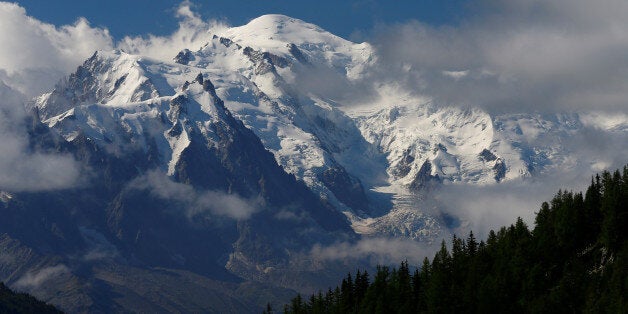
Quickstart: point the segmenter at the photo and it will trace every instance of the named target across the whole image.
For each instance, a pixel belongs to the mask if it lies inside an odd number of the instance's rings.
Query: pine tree
[[[263,312],[263,314],[270,314],[274,313],[271,305],[270,303],[271,302],[267,303],[266,308]]]
[[[444,239],[441,244],[441,249],[437,252],[432,261],[431,268],[431,273],[430,284],[427,293],[427,300],[426,300],[428,311],[441,312],[449,312],[449,306],[451,301],[449,297],[451,269],[451,257],[447,249]]]
[[[367,270],[362,273],[358,270],[356,275],[355,284],[355,294],[356,304],[355,306],[356,310],[359,306],[359,305],[363,300],[366,294],[368,288],[370,284],[369,281],[369,276]]]
[[[351,274],[349,273],[346,278],[342,280],[340,291],[340,308],[342,313],[348,313],[353,312],[355,304],[354,295],[354,286]]]
[[[395,283],[396,286],[395,291],[395,295],[393,301],[398,307],[398,313],[412,313],[413,303],[412,290],[411,277],[407,260],[400,264],[399,268],[396,273],[397,273]]]
[[[471,230],[467,239],[467,249],[468,253],[470,256],[474,256],[477,251],[477,246],[478,244],[475,238],[472,230]]]

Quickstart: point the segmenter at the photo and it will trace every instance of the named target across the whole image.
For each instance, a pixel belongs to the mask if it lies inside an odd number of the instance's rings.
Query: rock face
[[[343,168],[338,166],[326,169],[321,175],[321,180],[330,191],[342,202],[348,206],[356,210],[368,210],[369,204],[363,187],[360,181],[356,178],[349,175]]]
[[[437,173],[432,176],[432,167],[430,161],[426,160],[421,167],[417,173],[413,181],[411,182],[410,187],[412,190],[419,191],[430,190],[434,188],[438,184],[442,182],[442,181]]]
[[[187,65],[190,61],[194,60],[194,57],[192,53],[189,49],[185,49],[181,51],[174,57],[174,60],[175,62],[183,65]]]
[[[487,149],[483,149],[480,153],[479,156],[481,159],[482,160],[488,162],[495,161],[497,158],[492,152]]]

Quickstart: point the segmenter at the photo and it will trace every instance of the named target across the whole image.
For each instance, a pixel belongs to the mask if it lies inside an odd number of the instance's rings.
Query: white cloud
[[[454,80],[458,80],[464,78],[467,74],[468,76],[469,71],[442,71],[442,73],[445,77],[446,76],[453,78]]]
[[[192,4],[188,1],[184,1],[178,8],[176,15],[180,20],[178,29],[172,34],[168,36],[161,36],[149,35],[146,37],[126,37],[118,43],[118,48],[133,54],[139,54],[162,60],[171,60],[183,49],[197,50],[210,41],[213,33],[216,33],[218,30],[226,27],[224,24],[217,21],[203,21],[200,16],[192,11]]]
[[[103,49],[111,49],[114,45],[107,29],[95,28],[91,27],[86,19],[80,18],[72,25],[66,25],[59,27],[45,23],[28,16],[25,9],[14,3],[0,2],[0,57],[0,78],[12,87],[30,97],[35,96],[49,89],[63,76],[72,71],[96,50]]]
[[[400,25],[382,26],[376,31],[375,47],[380,55],[381,67],[378,76],[404,82],[407,89],[435,97],[441,104],[478,105],[496,111],[548,111],[601,109],[619,111],[626,110],[628,95],[628,59],[625,52],[628,47],[628,2],[621,0],[586,1],[582,0],[556,0],[544,1],[524,0],[506,1],[478,0],[469,4],[474,10],[468,19],[456,26],[435,27],[415,21]],[[455,75],[441,75],[447,71],[462,71],[468,72],[463,79]]]
[[[24,109],[24,103],[26,99],[50,88],[62,75],[78,65],[90,52],[89,44],[93,43],[97,46],[111,45],[107,32],[90,28],[86,20],[79,20],[75,25],[56,28],[27,16],[25,10],[16,4],[0,2],[0,48],[0,189],[13,192],[50,190],[72,187],[79,177],[79,166],[71,156],[38,152],[30,147],[24,119],[27,115]]]
[[[60,189],[73,187],[76,183],[80,174],[76,163],[71,156],[50,154],[34,153],[29,153],[23,141],[19,141],[4,133],[0,135],[0,142],[2,142],[2,148],[0,148],[0,170],[2,173],[0,176],[0,189],[13,192],[28,191],[39,191]],[[0,128],[0,132],[5,131]]]
[[[26,191],[37,191],[67,188],[74,186],[80,177],[79,165],[71,156],[56,154],[50,154],[39,152],[29,147],[29,142],[24,121],[26,114],[22,105],[24,96],[6,86],[0,82],[0,190],[15,192]]]
[[[186,214],[190,217],[206,214],[210,214],[227,217],[239,220],[248,219],[251,215],[259,210],[259,203],[255,200],[250,200],[244,199],[236,195],[217,191],[196,191],[192,186],[185,184],[172,181],[166,174],[159,171],[152,171],[136,179],[130,184],[130,188],[145,190],[150,190],[151,194],[162,199],[171,200],[183,203],[186,209]]]
[[[584,193],[596,171],[591,168],[600,168],[613,170],[625,165],[625,157],[628,152],[628,148],[620,148],[623,153],[622,157],[610,155],[608,160],[599,164],[595,163],[588,166],[580,165],[570,169],[558,169],[533,177],[523,178],[491,185],[480,185],[467,183],[444,185],[437,191],[432,196],[438,205],[439,210],[458,220],[459,224],[453,225],[450,231],[461,236],[467,235],[471,229],[479,239],[485,239],[490,230],[497,230],[503,226],[507,226],[516,222],[518,216],[533,229],[535,216],[544,201],[550,202],[559,190]],[[590,151],[583,150],[578,153],[585,159],[592,155],[602,154],[613,146],[611,137],[607,143],[603,138],[597,145],[600,151],[592,147]],[[589,135],[600,139],[599,134],[593,133]],[[580,138],[575,141],[585,141],[585,138]],[[592,157],[588,160],[599,160]]]
[[[439,246],[429,244],[405,238],[386,238],[378,237],[376,238],[363,238],[354,243],[342,242],[327,246],[323,246],[318,244],[313,247],[310,252],[311,259],[325,261],[369,261],[372,266],[379,265],[395,265],[404,260],[408,260],[410,264],[420,265],[425,257],[431,258]]]
[[[213,191],[207,191],[200,194],[190,211],[190,215],[193,216],[208,211],[214,214],[229,217],[236,219],[248,219],[252,214],[258,210],[257,205],[252,201],[246,200],[236,195]]]
[[[70,273],[70,271],[68,267],[62,264],[53,266],[34,271],[27,273],[15,282],[15,286],[20,289],[35,289],[39,287],[46,282],[50,280]]]

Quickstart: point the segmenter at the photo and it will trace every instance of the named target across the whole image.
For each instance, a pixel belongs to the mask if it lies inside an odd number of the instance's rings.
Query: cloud
[[[41,191],[61,189],[73,187],[76,183],[79,177],[79,173],[77,164],[71,156],[37,153],[29,153],[23,142],[9,136],[5,133],[0,135],[0,141],[2,145],[0,152],[0,189],[11,192],[32,191]],[[0,128],[0,132],[5,131]]]
[[[450,217],[455,219],[460,223],[452,225],[450,231],[460,236],[466,236],[471,229],[479,239],[485,239],[489,232],[514,223],[517,217],[521,217],[528,225],[532,226],[535,213],[540,207],[542,200],[549,200],[562,185],[552,182],[545,185],[539,182],[527,182],[519,181],[513,182],[506,182],[495,185],[484,186],[468,184],[445,186],[434,196],[439,205],[439,209]]]
[[[251,215],[258,210],[257,205],[250,201],[241,198],[236,195],[213,191],[206,191],[199,195],[194,206],[192,206],[190,214],[193,216],[207,211],[208,210],[214,214],[229,217],[236,219],[245,219],[250,218]]]
[[[24,96],[0,82],[0,190],[13,192],[30,191],[41,191],[68,188],[74,186],[80,177],[79,165],[71,156],[60,154],[49,154],[36,151],[29,147],[28,135],[24,124],[26,113],[22,104]]]
[[[113,244],[109,242],[105,236],[96,230],[91,229],[84,227],[78,227],[81,234],[87,245],[87,252],[83,255],[82,259],[88,262],[93,261],[108,260],[115,259],[120,257],[119,253],[117,249]]]
[[[27,15],[25,9],[14,3],[0,2],[0,42],[4,43],[0,47],[0,79],[30,98],[52,88],[60,78],[73,70],[95,51],[101,49],[111,49],[114,45],[107,29],[93,28],[86,19],[80,18],[72,25],[66,25],[59,27],[42,22]]]
[[[32,289],[40,287],[41,285],[50,280],[71,273],[68,267],[62,264],[61,264],[50,267],[46,267],[37,271],[28,272],[23,276],[15,282],[15,286],[20,289]]]
[[[556,0],[544,1],[522,0],[508,1],[478,0],[469,4],[473,9],[469,18],[456,26],[435,27],[415,21],[398,25],[381,25],[376,29],[373,43],[380,58],[379,69],[375,75],[393,81],[401,82],[406,88],[419,94],[433,96],[437,103],[481,106],[492,111],[527,111],[602,110],[620,111],[625,109],[628,96],[628,58],[625,52],[628,47],[628,18],[628,3],[621,0],[605,0],[593,2],[581,0]],[[452,73],[465,73],[465,75],[447,75]]]
[[[234,219],[241,220],[250,218],[252,214],[259,210],[259,202],[255,200],[250,200],[244,199],[236,195],[217,191],[196,191],[192,186],[185,184],[172,181],[167,175],[159,171],[152,171],[134,180],[130,185],[131,189],[149,190],[152,195],[162,199],[175,201],[183,203],[186,209],[186,213],[190,218],[198,215],[209,214],[227,217]]]
[[[489,232],[514,223],[519,216],[533,229],[536,213],[544,201],[549,202],[559,190],[578,192],[584,192],[590,183],[596,172],[605,169],[613,170],[622,167],[626,161],[620,157],[621,152],[623,157],[628,156],[628,148],[623,148],[619,150],[610,148],[618,143],[606,143],[602,142],[597,144],[600,150],[583,151],[577,154],[588,160],[597,160],[592,155],[603,154],[610,149],[614,151],[615,155],[610,154],[606,160],[589,165],[575,165],[569,169],[557,169],[532,177],[522,178],[491,185],[480,185],[469,183],[457,183],[444,185],[431,196],[438,205],[439,211],[457,220],[458,223],[453,225],[449,231],[460,236],[466,236],[471,229],[479,239],[485,239]],[[573,141],[583,141],[590,136],[598,138],[595,132]]]
[[[172,34],[168,36],[161,36],[149,35],[145,37],[126,37],[118,43],[118,48],[133,54],[139,54],[162,60],[172,60],[182,49],[189,49],[193,51],[200,48],[211,40],[212,34],[227,26],[217,20],[203,21],[199,15],[192,11],[193,5],[188,1],[184,1],[179,6],[176,12],[176,16],[180,19],[179,28]]]
[[[363,238],[354,243],[345,242],[341,242],[328,246],[316,245],[310,250],[310,255],[314,260],[329,261],[368,261],[372,266],[379,265],[395,265],[404,260],[408,260],[412,264],[419,265],[425,257],[431,258],[439,246],[434,245],[405,238],[393,238],[375,237],[373,238]]]
[[[24,106],[26,100],[51,89],[58,80],[73,70],[98,49],[111,49],[113,45],[111,37],[106,29],[92,28],[86,19],[80,18],[72,25],[66,25],[59,27],[45,23],[28,16],[25,9],[14,3],[0,2],[0,79],[0,144],[0,189],[12,192],[53,190],[73,187],[80,176],[79,165],[71,156],[60,154],[51,154],[40,152],[29,147],[29,139],[24,121],[27,115]]]

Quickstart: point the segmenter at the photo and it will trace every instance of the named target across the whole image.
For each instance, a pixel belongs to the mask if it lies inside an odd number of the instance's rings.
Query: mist
[[[37,270],[31,271],[27,273],[18,279],[14,284],[18,289],[22,289],[35,290],[44,286],[48,281],[53,280],[60,277],[69,275],[71,274],[70,270],[67,266],[63,264],[47,267]]]
[[[129,188],[139,190],[148,190],[150,194],[161,199],[175,201],[182,204],[188,218],[192,218],[198,215],[214,215],[221,216],[237,220],[244,220],[248,219],[256,212],[260,210],[260,206],[258,200],[252,199],[246,199],[234,194],[230,194],[220,191],[198,191],[190,185],[176,182],[164,173],[155,169],[135,179],[129,184]]]
[[[189,1],[183,1],[179,5],[176,11],[176,16],[179,20],[179,28],[168,36],[157,36],[150,34],[146,36],[129,37],[125,37],[117,44],[117,48],[132,54],[139,54],[162,60],[172,60],[182,49],[198,50],[204,45],[211,41],[213,34],[229,26],[217,20],[212,20],[204,21],[198,14],[193,11],[193,4]]]
[[[348,242],[341,242],[326,246],[316,245],[310,250],[310,255],[312,259],[320,261],[342,261],[346,263],[357,262],[367,262],[370,266],[385,265],[397,265],[402,261],[407,260],[411,265],[420,266],[426,256],[431,260],[434,254],[440,247],[440,240],[435,243],[420,242],[412,239],[404,238],[372,237],[366,237],[352,243]]]
[[[376,76],[398,82],[414,94],[431,96],[437,104],[450,105],[479,106],[494,113],[539,111],[546,112],[601,110],[616,112],[625,112],[628,87],[628,59],[625,52],[628,47],[627,21],[628,3],[620,0],[605,0],[594,2],[578,0],[524,1],[503,1],[479,0],[468,3],[471,14],[457,25],[435,27],[415,21],[394,25],[380,25],[374,30],[371,41],[379,57]]]

